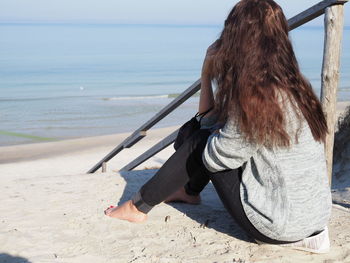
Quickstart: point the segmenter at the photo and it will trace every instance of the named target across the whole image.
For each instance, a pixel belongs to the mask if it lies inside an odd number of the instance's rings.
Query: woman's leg
[[[244,211],[241,200],[240,195],[240,185],[242,178],[242,168],[232,170],[228,170],[220,172],[210,174],[210,178],[222,202],[227,210],[236,222],[247,233],[253,238],[266,243],[275,244],[287,244],[293,242],[283,241],[279,241],[271,239],[260,233],[251,223],[247,217]]]
[[[200,130],[196,132],[188,139],[184,143],[163,165],[158,171],[146,184],[141,187],[139,196],[144,203],[148,205],[148,208],[144,209],[143,212],[147,212],[154,206],[164,201],[169,196],[188,183],[190,189],[194,192],[200,193],[209,182],[209,177],[203,168],[201,157],[210,133],[208,130]]]
[[[255,229],[246,216],[240,198],[240,187],[242,172],[242,168],[212,173],[205,168],[201,157],[210,134],[209,130],[200,130],[195,133],[171,156],[151,179],[142,186],[139,192],[135,195],[133,199],[118,207],[106,210],[106,214],[110,216],[134,222],[142,222],[147,218],[146,214],[156,205],[160,203],[180,188],[185,187],[187,194],[194,195],[198,195],[211,180],[219,196],[227,210],[239,225],[250,235],[254,238],[267,243],[278,244],[291,243],[273,240],[263,235]]]
[[[209,181],[209,177],[203,164],[201,158],[202,154],[210,134],[209,130],[202,129],[196,132],[170,157],[150,180],[143,185],[138,193],[133,197],[132,201],[129,201],[119,207],[108,209],[105,212],[107,215],[121,219],[127,220],[134,222],[139,222],[139,220],[134,221],[133,217],[129,220],[126,215],[128,212],[133,213],[136,211],[130,209],[133,205],[140,212],[145,215],[156,205],[164,201],[169,196],[185,185],[188,193],[191,194],[196,194],[203,190]],[[123,211],[125,207],[128,211]]]

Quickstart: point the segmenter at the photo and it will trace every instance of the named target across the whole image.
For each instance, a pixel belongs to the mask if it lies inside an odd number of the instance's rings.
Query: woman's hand
[[[212,134],[219,134],[219,129],[217,129],[213,131]]]
[[[219,40],[216,40],[215,42],[208,47],[205,58],[203,63],[202,70],[202,77],[210,77],[213,63],[213,58],[217,51],[219,46]]]

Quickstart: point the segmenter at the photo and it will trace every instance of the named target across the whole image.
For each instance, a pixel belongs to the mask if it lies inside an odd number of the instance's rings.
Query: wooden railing
[[[326,114],[329,132],[325,143],[328,174],[331,183],[334,130],[336,113],[337,90],[339,79],[340,56],[344,16],[343,15],[344,10],[343,6],[349,0],[324,0],[288,20],[289,30],[292,30],[324,14],[325,14],[325,39],[323,59],[321,87],[321,98],[323,109]],[[106,163],[125,148],[129,148],[147,135],[147,131],[179,106],[199,90],[201,82],[200,78],[181,94],[154,116],[135,131],[94,166],[87,173],[93,173],[102,167],[102,171],[106,171]],[[175,131],[164,139],[121,169],[122,170],[131,170],[174,142],[178,131]]]

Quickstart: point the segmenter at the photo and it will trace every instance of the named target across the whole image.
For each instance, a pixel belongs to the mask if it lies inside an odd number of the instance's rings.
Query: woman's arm
[[[209,137],[204,151],[202,156],[203,162],[207,169],[212,172],[216,172],[228,169],[235,169],[241,166],[253,156],[257,151],[259,146],[255,144],[250,143],[245,140],[237,126],[232,119],[226,122],[223,128],[214,133]]]
[[[201,113],[205,112],[214,106],[214,98],[211,81],[212,77],[211,76],[211,70],[213,61],[213,57],[217,49],[217,41],[212,44],[212,45],[208,47],[207,51],[206,56],[203,63],[201,75],[201,87],[199,103],[199,110],[198,108],[199,113]],[[206,117],[208,117],[213,114],[213,110],[206,115]]]
[[[201,79],[201,86],[199,103],[199,107],[198,112],[201,113],[205,112],[214,106],[214,99],[212,87],[211,80],[210,76],[206,75],[207,74],[202,74]],[[213,111],[211,111],[207,114],[206,115],[207,117],[211,115],[212,115]]]

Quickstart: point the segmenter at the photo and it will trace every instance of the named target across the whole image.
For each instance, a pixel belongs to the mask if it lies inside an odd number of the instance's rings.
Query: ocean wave
[[[39,101],[55,100],[60,99],[70,99],[75,98],[73,99],[80,98],[86,98],[91,96],[85,95],[81,95],[79,96],[59,96],[53,97],[55,96],[49,97],[38,97],[20,98],[0,98],[0,102],[22,102]]]
[[[102,98],[102,100],[108,101],[121,100],[137,100],[154,99],[175,98],[182,94],[180,93],[172,93],[172,94],[154,95],[142,95],[128,96],[110,97],[106,98]],[[199,93],[196,93],[192,96],[195,97],[199,96]]]
[[[157,95],[133,96],[122,96],[118,97],[102,98],[102,100],[110,101],[119,100],[136,100],[153,99],[170,98],[170,94],[166,95]]]
[[[338,90],[343,92],[346,91],[350,91],[350,86],[345,86],[347,87],[339,87],[339,89]]]

